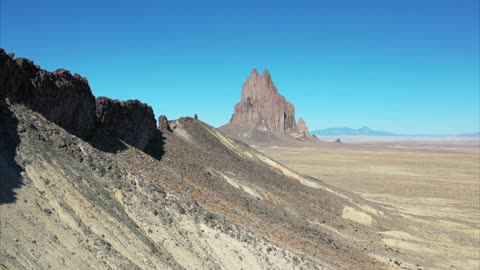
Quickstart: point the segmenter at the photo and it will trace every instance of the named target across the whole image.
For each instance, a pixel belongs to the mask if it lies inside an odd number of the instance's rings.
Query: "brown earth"
[[[390,138],[376,141],[372,138],[360,140],[356,138],[353,143],[336,144],[324,144],[319,148],[282,148],[278,147],[258,148],[261,152],[298,171],[315,177],[333,186],[354,192],[368,201],[377,203],[390,211],[387,218],[392,221],[386,226],[377,228],[378,233],[387,247],[397,249],[406,262],[410,262],[413,266],[406,269],[462,269],[479,269],[480,265],[480,159],[478,141],[466,140],[434,139],[410,140]]]
[[[1,173],[0,232],[0,268],[7,269],[81,269],[119,268],[124,269],[326,269],[384,269],[385,265],[369,256],[369,253],[381,254],[391,252],[384,249],[380,237],[372,229],[372,223],[383,224],[383,219],[375,203],[370,204],[356,195],[336,190],[318,180],[298,174],[255,151],[244,144],[224,136],[214,128],[192,118],[171,121],[173,132],[159,133],[147,146],[144,152],[125,144],[116,151],[106,151],[98,145],[112,143],[97,137],[94,144],[81,140],[22,105],[1,103],[0,169]]]

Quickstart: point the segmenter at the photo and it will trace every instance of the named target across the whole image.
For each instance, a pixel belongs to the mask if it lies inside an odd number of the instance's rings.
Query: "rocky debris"
[[[97,123],[100,132],[107,134],[109,136],[123,140],[124,142],[137,148],[143,150],[155,134],[156,130],[156,121],[154,115],[153,109],[149,106],[137,100],[131,100],[125,101],[113,100],[106,97],[99,97],[96,101],[96,111]]]
[[[165,115],[161,115],[158,120],[159,125],[159,129],[162,131],[171,131],[171,130],[169,126],[167,117]]]
[[[6,54],[4,50],[0,49],[0,95],[11,99],[13,103],[21,104],[34,111],[41,113],[46,118],[62,127],[69,132],[82,138],[87,138],[91,133],[95,126],[95,99],[92,93],[87,80],[77,74],[72,75],[69,71],[63,69],[59,69],[54,72],[50,72],[41,69],[30,60],[23,58],[14,58],[13,54]]]
[[[338,139],[334,141],[334,143],[343,144],[343,143],[340,139],[339,137]]]
[[[293,139],[303,141],[310,141],[314,139],[310,135],[303,119],[300,123],[302,125],[299,129],[295,119],[295,107],[281,95],[272,80],[270,73],[265,69],[261,76],[255,68],[249,77],[243,85],[242,92],[241,101],[235,106],[234,113],[229,123],[219,128],[224,133],[242,140],[252,142],[264,140],[273,140],[276,138],[283,140],[288,140]]]

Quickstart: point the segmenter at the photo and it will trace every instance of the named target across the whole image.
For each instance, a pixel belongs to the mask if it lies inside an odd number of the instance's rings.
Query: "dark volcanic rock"
[[[95,99],[91,91],[88,83],[86,79],[77,74],[72,75],[69,71],[61,69],[54,72],[49,72],[41,69],[28,59],[22,58],[13,59],[13,54],[7,55],[4,50],[0,49],[0,95],[7,97],[14,103],[21,104],[32,110],[40,113],[46,118],[62,127],[71,133],[80,137],[85,138],[91,134],[95,126]]]
[[[167,117],[165,115],[161,115],[158,120],[159,125],[159,129],[162,131],[171,131],[171,130],[169,126]]]
[[[118,138],[131,145],[142,150],[144,149],[156,132],[156,123],[153,111],[151,107],[137,100],[120,101],[111,99],[104,97],[99,97],[96,101],[96,116],[100,131],[104,132],[106,135]]]

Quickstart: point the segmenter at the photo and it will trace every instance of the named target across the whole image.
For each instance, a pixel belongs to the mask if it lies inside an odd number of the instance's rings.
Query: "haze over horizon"
[[[24,1],[2,0],[0,4],[0,46],[10,53],[35,60],[36,64],[50,70],[65,68],[88,78],[94,95],[123,99],[138,99],[151,105],[157,115],[164,114],[172,119],[197,113],[201,120],[217,127],[228,122],[233,112],[233,107],[240,99],[241,87],[253,68],[269,70],[280,93],[295,105],[297,120],[301,115],[312,130],[334,127],[368,127],[400,134],[456,134],[480,131],[479,60],[479,2],[474,0],[454,1],[361,1],[343,1],[324,3],[309,0],[299,6],[296,1],[228,2],[218,1],[138,2],[134,5],[128,1],[85,1],[74,3],[63,1]]]

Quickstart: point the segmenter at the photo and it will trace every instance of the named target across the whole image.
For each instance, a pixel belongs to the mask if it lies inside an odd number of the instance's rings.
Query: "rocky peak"
[[[278,91],[273,82],[270,73],[265,69],[261,76],[255,68],[251,73],[250,77],[246,80],[243,86],[242,96],[242,100],[249,98],[253,100],[263,98],[261,97],[270,96],[275,94],[279,92]]]
[[[300,134],[303,135],[304,139],[307,140],[314,141],[318,141],[318,138],[315,136],[310,134],[309,131],[308,127],[306,123],[302,117],[300,117],[297,124],[297,129]]]
[[[308,128],[303,118],[301,117],[300,117],[297,124],[297,128],[298,132],[303,133],[309,133]]]
[[[241,101],[235,107],[235,112],[231,120],[232,124],[244,126],[255,126],[261,130],[273,132],[279,132],[283,133],[287,130],[295,130],[296,126],[294,112],[294,106],[290,103],[279,93],[272,80],[270,73],[266,70],[260,75],[255,68],[249,77],[243,85]]]
[[[250,138],[254,141],[256,137],[261,137],[263,140],[272,136],[286,138],[292,138],[300,140],[306,140],[312,138],[308,132],[308,129],[303,119],[299,120],[300,129],[297,125],[295,118],[295,107],[280,94],[272,79],[271,75],[266,68],[261,75],[258,73],[257,69],[253,69],[248,78],[243,85],[242,90],[241,100],[235,107],[230,123],[220,128],[220,130],[227,134],[240,139]]]

